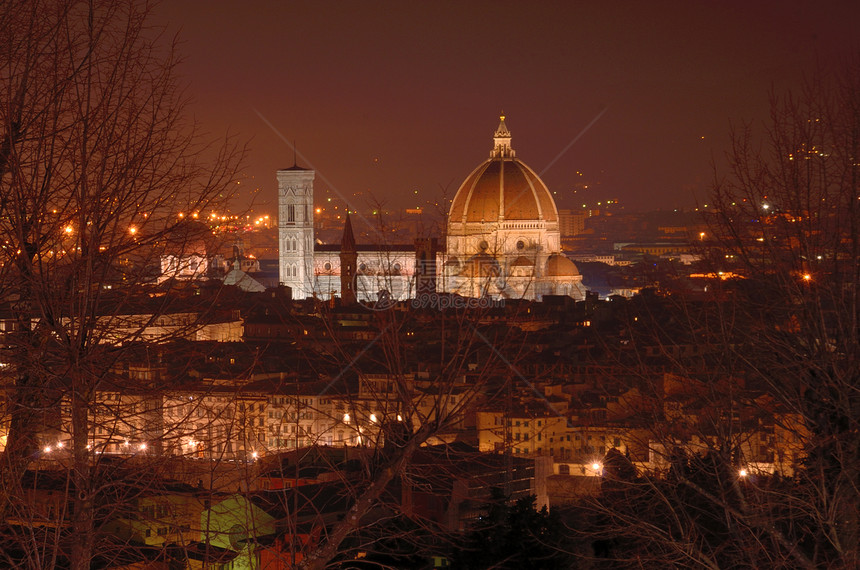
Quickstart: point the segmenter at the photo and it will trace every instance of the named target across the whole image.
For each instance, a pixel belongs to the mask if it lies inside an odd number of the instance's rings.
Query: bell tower
[[[353,230],[349,213],[347,212],[341,244],[340,258],[341,270],[341,297],[344,305],[348,306],[356,303],[356,291],[355,291],[358,255]]]
[[[289,286],[292,290],[292,298],[298,299],[306,298],[313,295],[313,266],[314,244],[313,209],[313,186],[315,171],[295,166],[277,171],[279,214],[278,222],[279,234],[279,280],[281,284]]]

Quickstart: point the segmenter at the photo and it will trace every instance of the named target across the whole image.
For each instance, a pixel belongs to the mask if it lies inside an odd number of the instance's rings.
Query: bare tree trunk
[[[141,0],[35,0],[0,4],[0,164],[0,303],[14,312],[19,324],[17,330],[0,332],[4,366],[0,372],[6,399],[7,443],[0,462],[0,522],[7,523],[12,505],[20,511],[22,520],[34,519],[37,508],[27,504],[21,482],[27,471],[57,457],[57,467],[69,467],[69,518],[56,514],[56,529],[71,523],[74,541],[60,541],[50,525],[32,525],[30,540],[12,524],[4,537],[8,563],[48,567],[56,560],[69,560],[75,569],[91,568],[95,553],[97,512],[102,488],[89,439],[102,381],[111,374],[110,366],[169,307],[169,299],[152,306],[150,319],[130,325],[127,316],[138,308],[134,295],[149,285],[165,251],[181,259],[194,236],[212,234],[206,225],[189,223],[187,216],[215,204],[223,205],[235,189],[234,176],[243,151],[228,141],[215,160],[203,160],[204,145],[184,115],[185,97],[177,83],[175,46],[150,25],[151,4]],[[67,429],[63,451],[50,450],[60,429]],[[120,410],[114,424],[136,420],[128,411]],[[47,417],[63,419],[59,425],[46,425]],[[200,323],[188,322],[183,330],[192,332]],[[171,339],[169,332],[152,341],[156,343]],[[53,543],[53,552],[41,552]]]
[[[337,555],[341,553],[342,544],[347,537],[361,526],[363,516],[370,511],[395,476],[402,473],[405,465],[409,462],[413,453],[431,432],[420,430],[414,437],[409,439],[405,446],[395,451],[395,456],[386,458],[385,465],[372,480],[366,490],[358,495],[354,503],[346,513],[342,521],[336,524],[333,529],[327,536],[324,544],[302,560],[299,568],[311,570],[324,570]]]
[[[74,496],[70,499],[74,509],[72,520],[72,528],[75,539],[72,545],[71,564],[72,570],[85,570],[91,567],[94,542],[94,488],[92,476],[92,458],[88,444],[90,424],[89,412],[91,399],[88,394],[89,388],[83,374],[77,370],[72,373],[71,392],[71,407],[73,459],[72,474]]]

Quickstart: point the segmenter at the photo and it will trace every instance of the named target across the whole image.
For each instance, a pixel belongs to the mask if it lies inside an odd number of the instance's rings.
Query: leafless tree
[[[220,201],[228,193],[240,153],[233,143],[225,144],[214,164],[204,164],[200,140],[184,112],[186,100],[176,75],[178,62],[172,42],[148,24],[150,5],[135,1],[6,2],[0,9],[0,295],[9,311],[3,349],[6,439],[0,469],[0,512],[5,518],[22,498],[21,479],[42,444],[39,435],[61,427],[50,419],[62,401],[69,405],[69,448],[73,459],[69,487],[74,535],[70,557],[74,568],[88,568],[93,552],[94,462],[89,435],[96,396],[125,342],[140,340],[168,301],[141,320],[128,320],[128,305],[159,273],[162,253],[188,249],[202,227],[190,225],[184,219]],[[51,559],[24,557],[32,566],[49,567]]]
[[[713,276],[736,277],[712,282],[707,293],[658,295],[638,303],[637,322],[631,320],[620,360],[642,372],[630,417],[642,420],[641,445],[651,453],[648,468],[636,475],[635,458],[607,457],[601,496],[585,503],[595,525],[581,532],[595,532],[595,556],[613,558],[616,564],[669,564],[680,567],[856,567],[858,563],[858,493],[860,489],[860,404],[857,283],[860,279],[858,219],[860,204],[860,67],[856,58],[836,72],[819,71],[799,92],[773,96],[770,122],[763,128],[750,124],[734,132],[729,171],[715,183],[708,252]]]
[[[797,487],[785,498],[787,503],[803,515],[806,532],[813,536],[804,553],[811,563],[850,567],[859,564],[860,523],[856,507],[860,493],[860,386],[857,285],[860,280],[860,161],[860,56],[856,55],[837,71],[822,70],[808,80],[800,93],[773,97],[771,123],[766,132],[763,151],[753,148],[749,130],[736,136],[730,177],[714,189],[719,211],[716,233],[724,259],[739,264],[751,283],[740,307],[753,325],[746,331],[743,363],[749,374],[781,407],[797,418],[805,431],[805,457],[796,474]]]
[[[511,354],[510,330],[495,334],[478,325],[480,310],[446,309],[433,306],[407,311],[395,305],[371,312],[373,337],[365,342],[337,342],[337,359],[341,366],[338,376],[355,377],[355,382],[342,382],[341,395],[346,407],[342,416],[333,418],[349,431],[362,450],[363,469],[348,483],[352,493],[349,509],[342,520],[330,527],[317,548],[307,554],[302,563],[302,568],[325,568],[360,544],[365,551],[376,552],[383,550],[377,541],[386,538],[400,544],[418,544],[443,535],[438,524],[428,520],[410,508],[402,493],[408,494],[417,479],[444,478],[445,462],[419,468],[415,458],[426,445],[454,442],[468,433],[477,405],[495,396],[492,382],[513,373],[509,367],[519,359],[516,350]],[[373,533],[394,518],[408,522],[411,533],[396,535],[380,536]],[[370,311],[367,307],[353,309]]]

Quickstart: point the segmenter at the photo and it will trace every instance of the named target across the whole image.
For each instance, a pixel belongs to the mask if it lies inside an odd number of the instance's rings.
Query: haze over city
[[[829,2],[823,7],[806,2],[650,2],[570,3],[566,2],[370,3],[233,2],[217,0],[203,4],[185,1],[164,2],[157,10],[157,20],[179,35],[192,109],[202,128],[217,137],[228,131],[251,141],[239,207],[253,200],[256,209],[273,210],[276,190],[274,170],[293,165],[293,140],[298,148],[299,164],[318,170],[318,191],[334,190],[358,209],[379,201],[392,208],[415,207],[450,199],[473,166],[489,153],[488,139],[504,110],[517,152],[543,177],[562,208],[616,198],[628,209],[687,208],[701,202],[713,179],[712,162],[721,165],[731,126],[767,118],[769,92],[797,87],[818,61],[835,64],[846,47],[857,43],[860,8],[854,1]]]
[[[28,0],[0,5],[0,567],[42,570],[219,569],[242,570],[417,569],[860,568],[860,152],[860,7],[855,3],[623,2],[586,4],[554,2],[332,3],[123,0]]]

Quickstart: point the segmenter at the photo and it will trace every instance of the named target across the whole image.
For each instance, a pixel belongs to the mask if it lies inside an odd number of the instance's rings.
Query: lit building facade
[[[448,217],[445,250],[429,253],[436,259],[436,269],[432,273],[436,290],[468,297],[480,297],[540,300],[543,295],[567,295],[581,301],[585,295],[582,279],[574,263],[562,253],[558,210],[550,192],[539,176],[516,156],[511,144],[511,136],[503,115],[493,137],[493,147],[489,158],[472,171],[462,184],[452,202]],[[415,246],[356,245],[350,227],[346,228],[342,244],[316,244],[313,232],[313,171],[294,167],[278,171],[279,204],[280,281],[293,289],[293,298],[341,296],[345,283],[354,285],[354,293],[357,301],[377,301],[381,296],[395,301],[415,298],[419,292],[416,276],[427,272],[416,271]],[[347,267],[355,273],[347,276],[341,267]]]
[[[447,232],[447,252],[442,271],[442,284],[446,291],[472,297],[540,299],[544,295],[567,295],[581,300],[585,294],[582,278],[574,264],[561,252],[558,210],[550,192],[538,175],[517,157],[511,145],[511,135],[502,116],[493,137],[493,146],[489,158],[472,171],[460,187],[453,201],[448,215]]]

